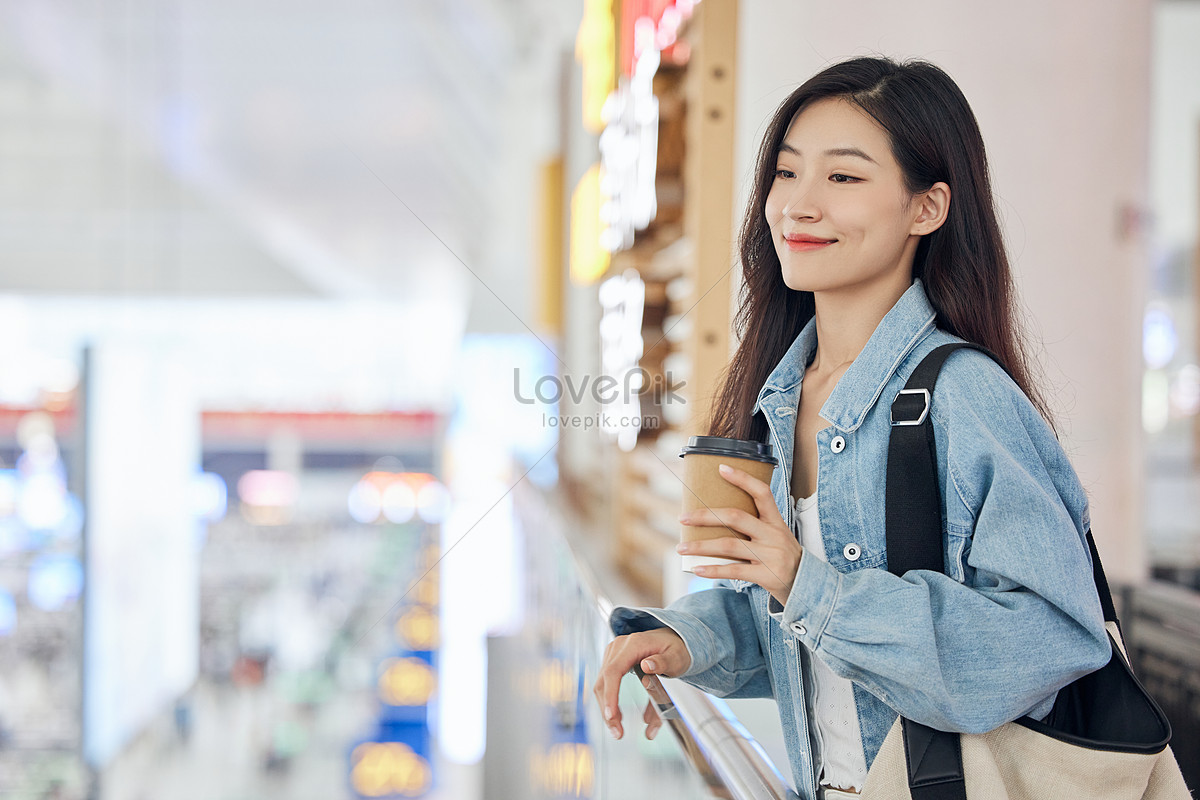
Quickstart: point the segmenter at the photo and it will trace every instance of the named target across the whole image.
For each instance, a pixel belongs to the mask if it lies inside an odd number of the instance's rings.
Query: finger
[[[754,548],[750,547],[747,541],[738,537],[720,537],[713,539],[692,541],[679,543],[676,548],[677,552],[690,555],[730,558],[751,561],[758,561]]]
[[[661,720],[654,706],[654,701],[652,700],[647,702],[643,715],[646,726],[645,735],[648,740],[653,740],[662,724]]]
[[[644,658],[640,664],[642,671],[647,674],[668,677],[681,674],[684,670],[681,658],[671,652],[671,647],[663,651]]]
[[[684,525],[704,527],[723,527],[744,534],[752,539],[761,537],[769,531],[770,525],[755,515],[736,508],[717,507],[719,508],[704,508],[681,514],[678,519]]]
[[[719,471],[726,480],[742,489],[751,495],[755,502],[759,518],[767,522],[782,521],[782,516],[772,494],[769,484],[755,477],[744,471],[725,464],[720,464]]]
[[[600,709],[606,725],[615,738],[619,738],[622,732],[621,715],[619,704],[619,688],[622,673],[615,673],[611,661],[606,660],[601,669],[600,677],[598,678],[595,691]]]
[[[658,676],[651,674],[647,674],[642,683],[652,701],[660,705],[665,705],[673,703],[667,694]]]
[[[716,539],[689,542],[677,544],[677,552],[688,555],[711,556],[733,560],[742,565],[765,565],[775,551],[773,543],[769,540],[748,541],[737,537],[720,537]],[[706,573],[695,574],[712,577]]]
[[[669,662],[657,651],[662,647],[644,633],[635,633],[620,637],[613,641],[614,646],[601,669],[605,681],[601,691],[602,696],[601,707],[606,723],[614,737],[620,739],[623,734],[623,718],[619,704],[620,685],[625,675],[631,672],[634,665],[640,661],[644,672],[652,672]],[[647,664],[654,666],[647,670]]]
[[[730,564],[726,565],[706,565],[693,567],[695,574],[706,578],[721,579],[744,580],[759,584],[765,579],[761,571],[761,565],[741,564]]]

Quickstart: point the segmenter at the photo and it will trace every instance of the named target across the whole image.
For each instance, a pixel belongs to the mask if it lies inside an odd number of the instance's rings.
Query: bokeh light
[[[382,494],[382,505],[383,513],[390,522],[397,523],[404,523],[413,518],[417,508],[417,494],[407,482],[398,479],[389,484]]]
[[[1200,367],[1195,364],[1187,364],[1179,371],[1171,385],[1170,396],[1172,410],[1180,416],[1193,416],[1200,413]]]
[[[1143,353],[1146,364],[1151,369],[1160,369],[1169,364],[1176,352],[1178,345],[1178,336],[1174,320],[1168,308],[1161,305],[1151,305],[1145,313],[1143,325]]]
[[[252,470],[242,474],[237,483],[238,496],[243,502],[253,506],[283,508],[291,507],[295,503],[298,496],[298,481],[292,473],[274,470]]]
[[[357,482],[351,490],[348,500],[348,509],[351,516],[357,522],[367,524],[374,522],[379,516],[382,505],[382,495],[379,489],[372,483],[364,479]]]
[[[47,554],[37,558],[30,567],[27,592],[31,603],[42,610],[51,611],[60,610],[78,598],[83,588],[83,570],[79,561],[74,557],[57,554]]]
[[[64,513],[61,520],[52,532],[55,538],[64,541],[78,540],[82,534],[84,522],[84,510],[81,500],[74,494],[67,492],[64,496]]]
[[[11,516],[6,517],[0,517],[0,556],[8,555],[26,549],[30,543],[30,537],[28,531],[18,518]]]
[[[207,522],[216,522],[224,518],[227,512],[228,498],[228,491],[226,483],[220,475],[210,472],[200,472],[193,478],[192,491],[193,512],[198,518]]]
[[[420,516],[426,523],[440,523],[445,517],[449,506],[450,498],[448,490],[439,481],[429,481],[417,492],[417,504]]]
[[[17,500],[17,514],[23,523],[33,530],[53,530],[59,527],[64,521],[68,512],[65,486],[59,477],[51,473],[39,471],[25,477],[21,484]]]
[[[15,601],[12,595],[6,590],[0,587],[0,636],[6,636],[10,635],[15,631],[17,623],[17,609]]]

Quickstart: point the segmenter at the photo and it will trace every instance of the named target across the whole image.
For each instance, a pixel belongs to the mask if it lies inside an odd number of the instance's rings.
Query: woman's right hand
[[[619,739],[623,733],[618,698],[621,679],[639,662],[643,672],[668,677],[681,675],[689,669],[691,661],[690,655],[681,637],[668,626],[657,629],[618,636],[607,646],[593,691],[605,721],[614,737]],[[659,726],[656,715],[648,708],[645,717],[648,723],[647,737],[651,739]]]

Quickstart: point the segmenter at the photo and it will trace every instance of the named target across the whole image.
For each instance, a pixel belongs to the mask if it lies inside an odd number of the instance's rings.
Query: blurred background
[[[1092,498],[1095,535],[1120,601],[1136,670],[1172,719],[1175,750],[1192,785],[1200,785],[1200,110],[1200,2],[1193,0],[950,2],[832,4],[805,0],[240,0],[0,0],[0,796],[105,800],[743,796],[716,785],[680,735],[640,739],[638,684],[626,692],[627,737],[611,741],[590,699],[610,602],[661,604],[706,584],[678,571],[679,446],[707,419],[715,379],[729,357],[739,274],[732,247],[760,137],[777,103],[828,62],[866,53],[928,58],[949,71],[971,102],[985,136],[1007,241],[1062,439]],[[717,712],[758,741],[758,754],[788,774],[781,737],[770,701],[729,701]]]

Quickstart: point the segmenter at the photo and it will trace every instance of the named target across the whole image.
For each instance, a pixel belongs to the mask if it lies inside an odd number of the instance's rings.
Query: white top
[[[806,659],[811,666],[805,681],[812,682],[814,699],[810,714],[820,745],[820,783],[835,788],[861,792],[867,771],[852,682],[835,674],[820,658],[815,656]],[[814,557],[827,562],[823,539],[820,531],[817,498],[815,493],[810,497],[796,500],[793,529],[804,549],[803,558]]]

